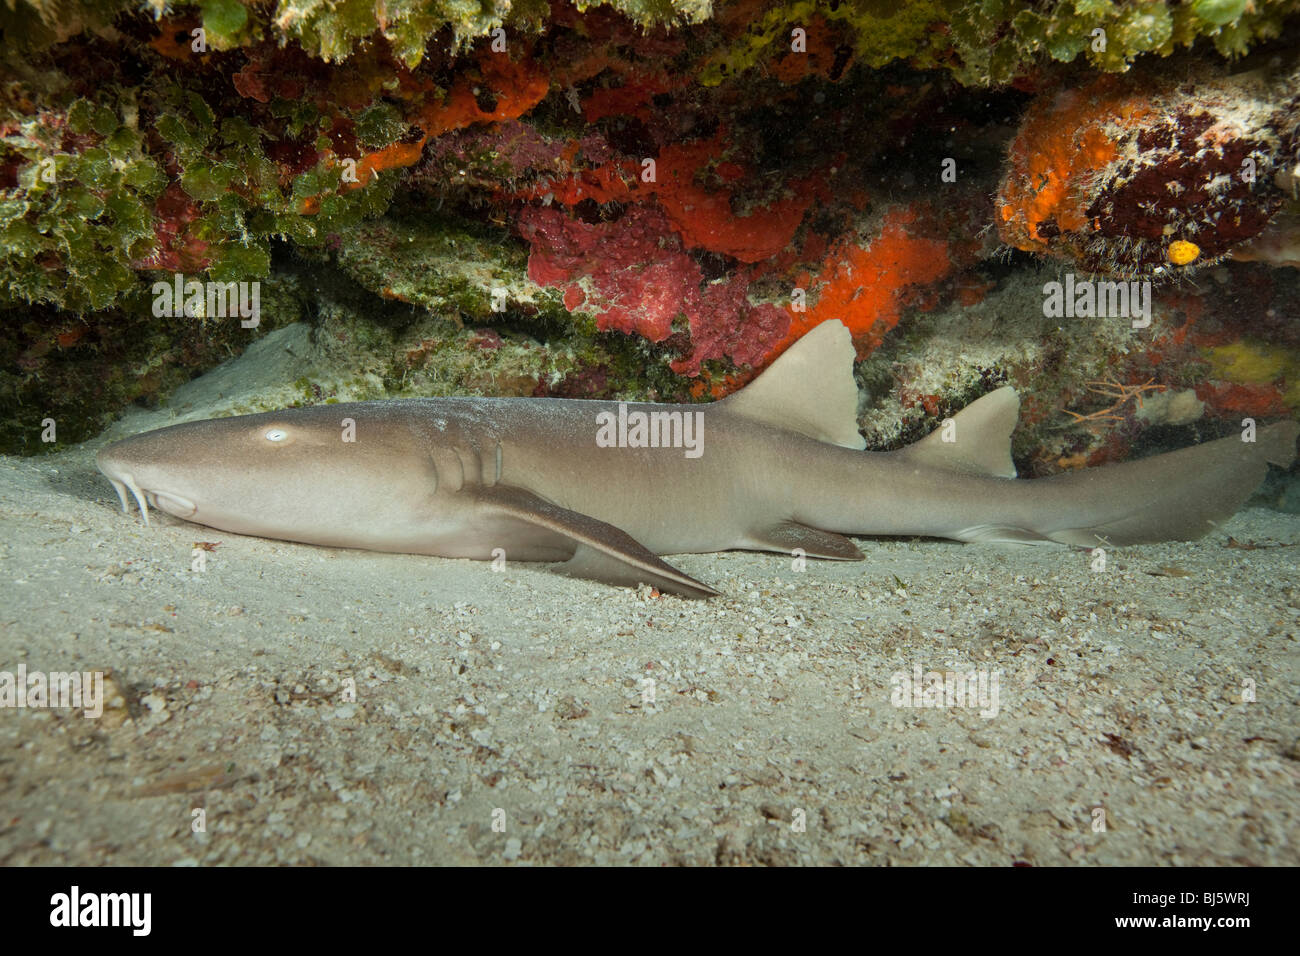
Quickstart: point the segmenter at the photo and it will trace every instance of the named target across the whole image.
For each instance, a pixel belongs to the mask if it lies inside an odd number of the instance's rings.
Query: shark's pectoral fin
[[[838,560],[863,560],[865,556],[852,541],[841,535],[809,527],[793,521],[786,521],[774,526],[747,534],[743,547],[753,550],[793,553],[798,549],[808,556]]]
[[[508,537],[512,523],[535,543],[539,536],[553,538],[558,547],[567,541],[573,556],[559,566],[562,573],[624,586],[651,585],[661,590],[692,598],[714,597],[718,592],[667,564],[624,531],[590,516],[560,507],[522,489],[498,486],[479,493],[479,503],[486,511],[485,517],[504,537]],[[507,560],[511,550],[506,546]]]
[[[706,598],[716,596],[719,592],[679,571],[643,548],[630,537],[622,535],[637,551],[630,550],[621,543],[606,541],[590,544],[579,544],[573,558],[558,567],[561,572],[574,577],[589,578],[612,584],[632,587],[647,584],[666,592],[689,598]],[[602,526],[616,532],[611,525]]]

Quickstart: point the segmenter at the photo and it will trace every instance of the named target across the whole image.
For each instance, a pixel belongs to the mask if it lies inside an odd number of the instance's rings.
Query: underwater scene
[[[0,24],[0,865],[1196,866],[1296,866],[1300,853],[1300,0],[4,0]]]

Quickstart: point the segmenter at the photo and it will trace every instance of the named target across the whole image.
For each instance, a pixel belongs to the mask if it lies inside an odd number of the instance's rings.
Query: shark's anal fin
[[[1011,526],[991,525],[979,525],[966,528],[951,534],[953,539],[965,542],[999,543],[1032,545],[1050,543],[1050,539],[1043,535],[1028,529]]]
[[[1013,387],[1005,386],[983,396],[959,412],[946,424],[919,441],[898,452],[899,456],[917,465],[977,475],[1015,478],[1017,473],[1011,457],[1010,437],[1017,423],[1019,408],[1019,399]]]
[[[621,529],[590,516],[558,506],[522,489],[498,486],[477,494],[484,522],[505,540],[519,531],[535,545],[552,541],[557,548],[564,549],[567,542],[573,556],[559,566],[561,571],[572,576],[595,579],[608,583],[634,587],[643,583],[688,598],[714,597],[718,592],[667,564]],[[509,560],[510,549],[504,551]]]
[[[771,527],[747,534],[744,546],[749,549],[786,553],[793,553],[797,548],[807,556],[837,560],[863,560],[865,556],[851,540],[841,535],[809,527],[793,521],[787,521]]]

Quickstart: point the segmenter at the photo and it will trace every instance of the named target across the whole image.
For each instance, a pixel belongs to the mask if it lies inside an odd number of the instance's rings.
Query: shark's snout
[[[117,445],[110,445],[100,451],[96,458],[97,466],[113,485],[121,503],[123,512],[129,512],[128,491],[138,506],[145,525],[149,526],[148,504],[178,517],[187,518],[195,514],[197,507],[194,502],[183,496],[149,486],[147,481],[137,479],[138,467],[133,467],[129,457],[120,453]]]
[[[99,451],[96,458],[97,467],[112,484],[117,494],[124,513],[130,512],[127,494],[128,490],[139,508],[145,524],[149,524],[148,512],[144,490],[140,488],[127,468],[126,463],[112,453],[113,445]]]

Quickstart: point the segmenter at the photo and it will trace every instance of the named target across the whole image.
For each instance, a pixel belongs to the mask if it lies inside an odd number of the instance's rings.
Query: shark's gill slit
[[[477,485],[487,486],[486,461],[478,444],[471,444],[468,448],[468,453],[471,457],[471,463],[473,480]],[[468,470],[465,478],[468,480],[470,476]]]
[[[455,465],[459,470],[459,477],[455,481],[455,486],[453,490],[458,491],[464,487],[467,479],[467,471],[461,447],[452,448]]]

